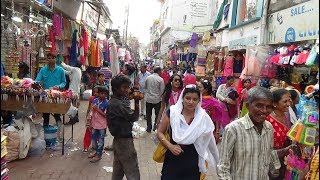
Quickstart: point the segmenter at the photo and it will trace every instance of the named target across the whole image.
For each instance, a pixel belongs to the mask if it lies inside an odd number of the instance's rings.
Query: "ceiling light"
[[[21,17],[16,16],[12,17],[12,20],[18,22],[22,22],[22,19],[20,18]]]
[[[5,17],[4,16],[1,12],[1,17]]]

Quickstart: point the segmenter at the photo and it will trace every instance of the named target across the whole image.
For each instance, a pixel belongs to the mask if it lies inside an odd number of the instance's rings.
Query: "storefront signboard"
[[[247,46],[253,46],[257,45],[257,36],[251,36],[247,37],[234,40],[229,41],[229,44],[228,49],[231,50],[246,49]]]
[[[267,33],[268,44],[288,43],[300,41],[310,40],[317,39],[319,36],[319,0],[312,0],[307,2],[299,4],[283,10],[273,13],[268,16],[268,35]]]

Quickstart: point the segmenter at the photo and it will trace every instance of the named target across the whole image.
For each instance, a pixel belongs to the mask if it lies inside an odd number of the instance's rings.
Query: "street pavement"
[[[74,138],[73,142],[69,141],[66,145],[65,154],[63,157],[61,154],[61,145],[57,145],[54,149],[47,149],[43,154],[25,158],[25,159],[15,161],[8,163],[9,175],[10,180],[103,180],[110,180],[113,173],[108,170],[112,169],[113,155],[113,151],[105,151],[100,161],[92,164],[87,157],[88,154],[82,152],[83,137],[85,132],[85,120],[88,101],[81,101],[79,109],[79,114],[80,122],[74,125]],[[135,147],[137,151],[141,180],[155,180],[160,179],[162,164],[153,161],[152,156],[154,150],[156,146],[153,140],[155,133],[146,133],[145,136],[134,140]],[[105,146],[108,146],[112,144],[113,138],[108,131],[105,140]],[[218,179],[215,173],[209,169],[206,179],[211,180]],[[71,137],[71,126],[65,126],[65,138],[68,139]],[[142,119],[137,122],[143,127],[146,127],[146,120]],[[55,122],[52,116],[49,123],[53,124]],[[68,121],[68,117],[66,117],[66,121]]]

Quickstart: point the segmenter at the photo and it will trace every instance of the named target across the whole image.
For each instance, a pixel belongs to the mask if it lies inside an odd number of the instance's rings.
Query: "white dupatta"
[[[201,106],[202,97],[201,95],[200,100],[196,107],[195,112],[194,119],[190,125],[187,124],[182,114],[181,114],[183,107],[183,94],[185,89],[190,88],[190,84],[189,87],[184,88],[176,104],[170,107],[170,123],[172,130],[172,139],[178,144],[187,145],[194,144],[196,150],[199,156],[199,160],[198,164],[200,172],[206,172],[207,168],[206,169],[205,160],[212,167],[216,170],[218,159],[218,151],[213,133],[215,128],[213,123],[210,117],[206,112]]]

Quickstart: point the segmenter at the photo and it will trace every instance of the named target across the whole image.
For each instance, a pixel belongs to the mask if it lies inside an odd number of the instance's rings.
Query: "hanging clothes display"
[[[126,62],[131,62],[132,58],[131,60],[131,56],[130,51],[126,50],[125,51],[125,58]]]
[[[54,27],[52,25],[49,29],[49,41],[51,44],[50,52],[55,52],[55,39],[54,35],[53,30]]]
[[[115,41],[113,37],[110,37],[108,41],[109,41],[110,47],[110,56],[111,68],[110,68],[112,72],[112,77],[113,77],[120,73],[119,60],[117,54],[116,45]]]
[[[88,62],[89,60],[89,66],[93,66],[94,68],[94,62],[96,58],[96,39],[92,39],[90,44],[89,55],[90,53],[89,58]]]
[[[233,76],[233,72],[234,58],[232,55],[229,55],[225,57],[224,66],[223,76]]]
[[[197,61],[197,65],[201,65],[205,66],[206,64],[206,60],[207,52],[206,48],[202,45],[199,45],[198,48]]]
[[[234,60],[234,62],[233,69],[234,73],[240,73],[242,72],[243,64],[243,56],[239,54],[237,54]]]
[[[101,53],[99,45],[99,39],[97,39],[95,43],[96,43],[95,48],[96,48],[95,53],[96,53],[94,61],[94,67],[101,67],[101,61],[102,63],[101,59],[102,55],[101,57]]]
[[[85,67],[86,63],[84,49],[84,40],[82,34],[83,34],[82,30],[83,32],[83,28],[80,29],[81,32],[78,34],[80,34],[79,47],[79,60],[83,67],[84,65]]]
[[[259,60],[257,59],[257,55],[258,51],[254,49],[249,49],[247,53],[247,57],[245,64],[245,68],[244,68],[240,77],[242,79],[253,76],[258,77],[260,76],[260,68],[257,67],[261,66],[259,64]]]
[[[218,59],[218,66],[217,70],[218,72],[222,72],[223,68],[224,60],[224,53],[223,52],[219,52],[217,57]]]
[[[71,66],[75,66],[77,62],[77,38],[76,39],[77,33],[79,31],[75,30],[74,30],[72,38],[72,43],[70,53],[70,60],[69,62]]]
[[[58,14],[54,14],[53,17],[53,22],[54,32],[54,36],[60,37],[61,35],[61,18]]]
[[[209,52],[207,58],[206,69],[206,73],[208,73],[212,71],[214,71],[214,56],[215,56],[213,52]]]
[[[195,48],[197,46],[198,38],[198,34],[197,33],[193,33],[189,44],[191,46],[189,47]]]
[[[206,31],[204,34],[202,39],[203,43],[204,46],[208,46],[210,43],[210,31]]]
[[[63,21],[63,28],[64,26],[63,34],[64,40],[72,40],[72,36],[71,25],[70,21],[68,19],[64,18]]]

